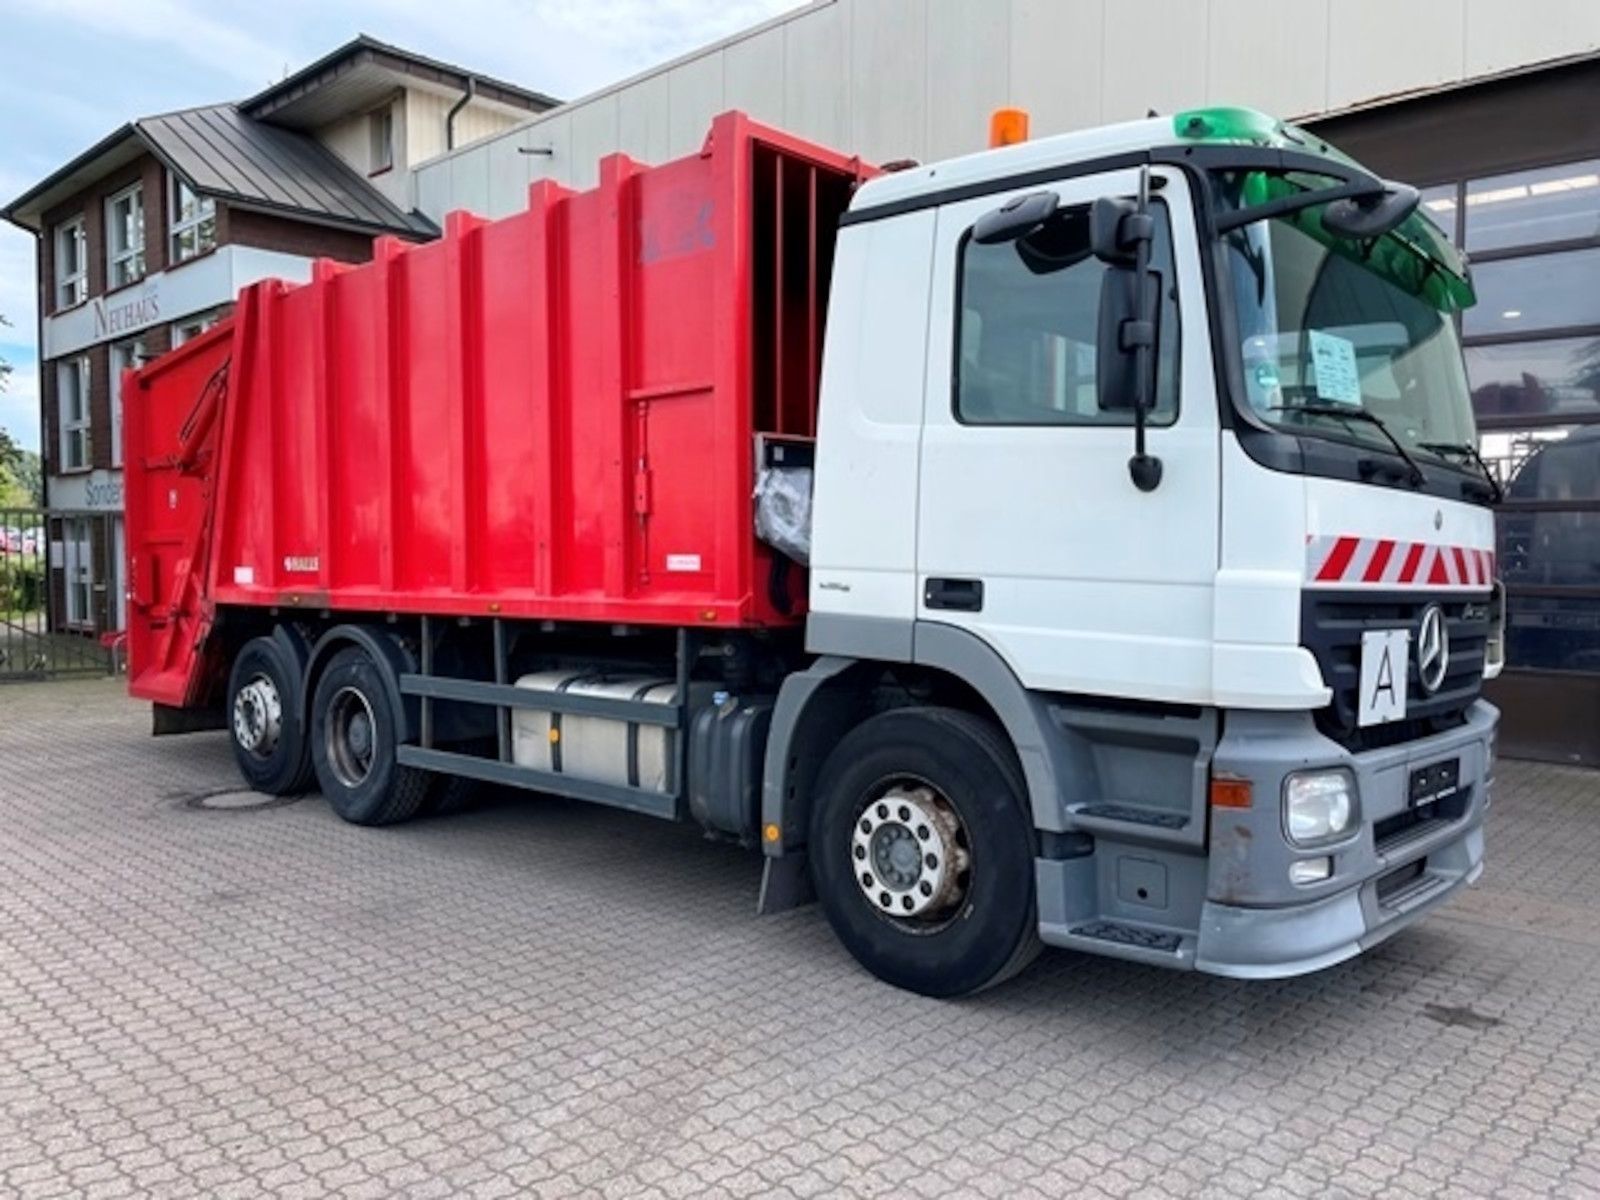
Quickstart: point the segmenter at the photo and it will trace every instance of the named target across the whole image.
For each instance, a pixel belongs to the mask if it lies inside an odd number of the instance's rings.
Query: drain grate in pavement
[[[245,789],[232,788],[224,790],[191,796],[183,801],[183,806],[190,809],[224,812],[251,812],[281,807],[296,803],[303,797],[297,796],[274,796]]]

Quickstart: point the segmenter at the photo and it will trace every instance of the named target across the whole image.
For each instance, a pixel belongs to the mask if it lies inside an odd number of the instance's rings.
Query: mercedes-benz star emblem
[[[1449,665],[1449,639],[1444,610],[1434,603],[1425,609],[1420,620],[1416,644],[1416,657],[1419,683],[1425,694],[1434,695],[1443,683]]]

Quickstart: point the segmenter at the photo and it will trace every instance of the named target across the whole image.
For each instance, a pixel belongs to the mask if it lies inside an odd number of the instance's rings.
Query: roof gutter
[[[462,96],[448,111],[446,119],[446,148],[448,152],[455,148],[455,122],[459,113],[476,95],[476,77],[469,74],[466,81],[466,89]]]

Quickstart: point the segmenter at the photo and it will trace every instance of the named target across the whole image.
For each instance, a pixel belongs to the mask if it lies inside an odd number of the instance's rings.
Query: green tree
[[[42,492],[41,467],[39,456],[21,448],[4,428],[0,428],[0,508],[22,508],[35,507],[40,503]],[[9,363],[0,357],[0,391],[5,391],[12,368]],[[0,326],[9,326],[10,322],[0,313]]]

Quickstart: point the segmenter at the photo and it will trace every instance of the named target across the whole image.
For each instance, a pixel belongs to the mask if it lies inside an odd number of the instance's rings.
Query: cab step
[[[1097,918],[1063,924],[1041,924],[1040,937],[1048,945],[1168,967],[1193,968],[1197,941],[1193,935],[1161,927],[1114,919]]]

